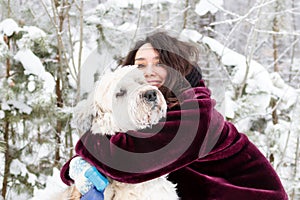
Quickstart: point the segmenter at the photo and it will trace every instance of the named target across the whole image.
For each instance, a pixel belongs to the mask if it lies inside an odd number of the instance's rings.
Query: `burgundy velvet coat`
[[[169,180],[177,184],[177,191],[182,200],[219,200],[284,200],[288,199],[280,180],[276,173],[268,161],[244,134],[238,132],[234,125],[224,120],[222,116],[214,109],[215,101],[210,98],[210,92],[201,80],[200,87],[188,89],[180,97],[181,105],[168,110],[166,119],[151,128],[138,131],[130,131],[126,133],[119,133],[113,136],[103,136],[89,132],[85,133],[78,142],[76,146],[76,153],[95,166],[103,174],[120,182],[137,183],[149,180],[167,174]],[[61,169],[61,177],[64,183],[69,185],[73,182],[68,173],[70,160]]]

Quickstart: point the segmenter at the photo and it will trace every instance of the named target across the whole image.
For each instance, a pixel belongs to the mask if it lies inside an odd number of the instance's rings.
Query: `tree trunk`
[[[290,70],[289,77],[289,83],[292,84],[293,76],[293,69],[294,61],[295,57],[296,45],[294,45],[292,46],[291,55],[291,62],[289,72]],[[296,32],[297,28],[296,25],[295,14],[293,11],[291,14],[292,30]],[[295,2],[295,0],[292,0],[292,10],[296,9]],[[292,43],[297,40],[297,36],[295,35],[294,34],[293,41],[290,43]]]
[[[10,4],[10,0],[7,0],[7,18],[10,18],[11,16],[11,11]]]
[[[68,130],[65,135],[65,145],[66,147],[69,151],[69,158],[73,157],[73,147],[72,149],[73,145],[72,130],[69,124],[68,129]]]
[[[273,98],[271,98],[270,103],[271,108],[273,109],[272,114],[272,121],[274,125],[278,123],[278,119],[277,110],[275,107],[276,107],[276,103],[277,103],[275,99]]]
[[[10,75],[10,67],[11,69],[10,59],[8,58],[6,58],[6,77],[7,79]],[[9,40],[8,36],[4,35],[3,39],[6,44],[8,48],[9,50],[10,48],[10,38]]]
[[[59,118],[56,122],[55,137],[56,146],[55,147],[55,158],[54,165],[57,166],[58,166],[60,159],[60,153],[61,139],[62,123],[60,119]],[[56,90],[57,100],[56,98],[57,103],[57,107],[61,108],[63,104],[62,99],[62,95],[60,87],[60,77],[58,76],[56,80]]]
[[[274,72],[279,72],[278,57],[278,45],[277,43],[278,41],[276,33],[279,32],[278,20],[277,16],[274,16],[272,29],[274,33],[273,33],[272,37],[273,41],[273,52],[274,68]],[[275,107],[276,105],[276,100],[272,98],[271,101],[271,105],[273,109],[274,107],[272,114],[272,118],[273,124],[277,124],[278,122],[278,117],[277,112]],[[276,1],[275,11],[279,11],[279,8],[278,1]]]
[[[298,163],[300,152],[299,153],[300,149],[300,145],[299,136],[297,138],[296,146],[296,150],[295,155],[296,153],[296,158],[294,164],[295,165],[294,170],[294,177],[297,177],[298,173]],[[297,199],[297,188],[295,187],[293,187],[291,196],[291,200]]]
[[[8,119],[5,119],[4,126],[4,139],[6,151],[5,155],[4,172],[2,187],[2,197],[5,199],[7,191],[8,183],[8,179],[10,172],[9,172],[11,160],[9,156],[9,137],[9,123]]]
[[[273,33],[272,37],[273,41],[273,52],[274,68],[274,72],[279,72],[278,57],[278,41],[276,33],[279,32],[279,27],[277,16],[274,16],[272,29],[274,33]],[[276,4],[275,11],[279,11],[278,7],[278,3],[276,0]]]
[[[185,29],[187,26],[188,10],[187,9],[184,13],[183,25],[182,29]],[[189,5],[189,0],[186,0],[185,3],[185,8],[183,9],[186,9]]]
[[[77,91],[76,102],[79,102],[80,98],[80,97],[81,89],[80,91],[81,86],[81,82],[80,78],[81,74],[81,59],[82,55],[83,41],[83,18],[84,2],[85,1],[81,0],[80,9],[79,7],[80,15],[80,40],[78,60],[78,66],[77,83]]]
[[[8,119],[6,118],[5,117],[4,128],[4,139],[6,154],[5,152],[4,171],[2,186],[2,197],[5,199],[7,191],[8,183],[9,172],[10,166],[10,161],[11,163],[9,156],[9,126],[10,124]],[[11,67],[10,58],[7,58],[6,61],[6,79],[10,77],[10,69]],[[3,38],[8,47],[9,50],[10,48],[10,38],[5,35],[4,34],[4,38]],[[8,10],[10,10],[9,8]]]
[[[278,60],[278,51],[277,38],[276,34],[273,34],[272,38],[273,40],[273,52],[274,68],[274,72],[279,72],[279,68],[277,58]],[[275,24],[273,24],[274,26],[272,28],[274,32],[278,32],[278,28],[277,30],[278,27],[276,28]],[[276,23],[275,21],[277,20],[275,19],[274,18],[273,23]]]
[[[63,107],[63,96],[62,98],[63,90],[63,86],[62,82],[64,81],[63,78],[63,64],[64,62],[62,50],[63,48],[62,38],[60,34],[63,32],[63,27],[65,16],[63,9],[64,7],[65,2],[63,1],[60,2],[55,0],[55,7],[56,11],[58,14],[58,21],[57,46],[58,46],[57,53],[58,67],[57,71],[56,84],[55,89],[56,87],[56,105],[59,109]],[[58,166],[59,165],[60,157],[61,137],[62,127],[62,123],[61,119],[56,120],[55,136],[55,140],[56,144],[55,149],[55,157],[54,166]],[[60,6],[62,9],[59,9]]]

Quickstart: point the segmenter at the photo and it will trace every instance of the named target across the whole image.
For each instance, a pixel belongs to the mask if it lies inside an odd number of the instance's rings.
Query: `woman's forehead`
[[[136,53],[135,58],[135,60],[146,60],[151,59],[151,60],[155,59],[159,59],[159,55],[158,52],[154,49],[150,43],[145,43],[147,44],[142,45]]]

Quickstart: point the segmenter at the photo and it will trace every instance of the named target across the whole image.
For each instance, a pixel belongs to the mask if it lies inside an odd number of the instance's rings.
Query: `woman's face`
[[[165,82],[167,75],[167,71],[160,62],[159,57],[159,55],[154,49],[150,43],[147,43],[140,47],[135,56],[135,60],[134,64],[139,66],[137,67],[142,70],[146,79],[146,80],[150,85],[158,87],[158,88],[162,86]]]

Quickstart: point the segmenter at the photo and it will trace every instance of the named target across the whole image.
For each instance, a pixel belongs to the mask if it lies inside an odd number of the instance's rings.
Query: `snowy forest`
[[[135,40],[154,30],[163,29],[183,39],[196,44],[200,50],[199,64],[205,81],[217,103],[217,109],[242,132],[246,134],[268,159],[276,170],[291,200],[300,199],[300,96],[300,0],[140,0],[0,0],[0,159],[1,163],[0,168],[1,199],[13,200],[38,199],[46,199],[45,191],[55,191],[65,187],[59,177],[59,169],[74,153],[74,146],[81,134],[71,125],[72,109],[88,93],[99,76],[107,70],[113,70],[128,52]]]

